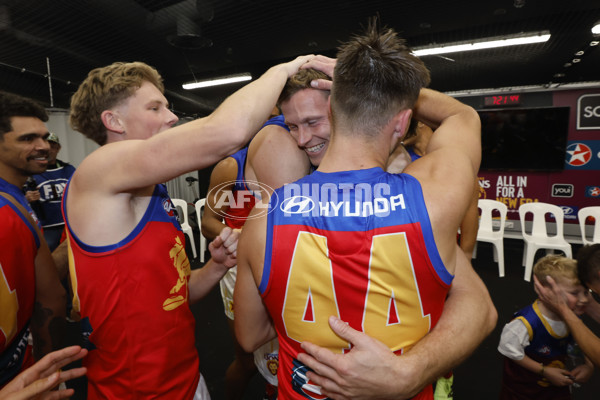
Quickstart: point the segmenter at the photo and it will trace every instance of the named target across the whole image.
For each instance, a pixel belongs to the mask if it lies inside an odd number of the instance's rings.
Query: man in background
[[[54,251],[59,244],[64,230],[64,222],[61,210],[61,202],[64,189],[68,181],[74,173],[75,169],[72,165],[56,158],[61,149],[61,145],[58,136],[51,132],[47,139],[50,147],[48,153],[48,166],[45,172],[34,174],[29,181],[32,182],[32,186],[27,188],[25,195],[30,204],[38,206],[38,215],[43,229],[43,233],[50,250]]]

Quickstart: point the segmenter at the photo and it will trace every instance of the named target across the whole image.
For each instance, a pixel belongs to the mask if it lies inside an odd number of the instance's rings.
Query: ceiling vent
[[[168,43],[177,48],[190,50],[211,47],[213,44],[212,40],[207,38],[202,37],[200,26],[186,16],[179,16],[176,23],[177,27],[177,34],[168,36],[167,39]]]

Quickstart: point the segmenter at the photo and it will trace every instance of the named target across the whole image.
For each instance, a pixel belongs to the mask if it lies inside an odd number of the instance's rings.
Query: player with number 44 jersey
[[[280,343],[280,395],[286,394],[286,398],[319,398],[319,391],[305,378],[304,367],[296,358],[301,349],[300,343],[307,340],[315,341],[335,352],[341,353],[350,349],[350,345],[335,334],[328,325],[328,317],[334,314],[354,327],[378,339],[399,355],[407,350],[434,327],[441,314],[452,276],[443,265],[434,242],[431,227],[418,181],[409,175],[391,175],[378,168],[365,170],[330,173],[316,172],[295,183],[277,190],[270,203],[274,210],[268,217],[266,257],[260,290],[270,315],[282,317],[273,319]],[[392,262],[398,266],[394,271],[387,268]]]

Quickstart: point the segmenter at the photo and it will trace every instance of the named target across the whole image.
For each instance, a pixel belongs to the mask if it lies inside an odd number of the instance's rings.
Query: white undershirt
[[[526,325],[519,319],[515,319],[505,325],[502,331],[498,351],[505,356],[514,360],[521,360],[525,356],[524,349],[526,347],[530,344],[529,335]],[[567,326],[563,321],[550,319],[542,314],[544,319],[550,326],[556,335],[561,336],[565,336],[568,332]]]

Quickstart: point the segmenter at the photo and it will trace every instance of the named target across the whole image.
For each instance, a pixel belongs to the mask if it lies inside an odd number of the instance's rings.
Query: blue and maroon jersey
[[[339,354],[348,351],[351,345],[333,333],[328,324],[328,317],[335,314],[354,328],[380,340],[396,353],[401,354],[409,349],[435,326],[440,317],[453,276],[446,269],[436,247],[420,184],[416,179],[406,174],[391,175],[378,168],[364,170],[329,173],[316,172],[277,190],[271,199],[267,223],[267,235],[263,276],[259,289],[277,330],[280,346],[279,390],[282,398],[322,398],[317,387],[306,379],[306,367],[297,360],[301,342],[307,340]],[[432,398],[431,386],[415,398]]]
[[[527,327],[530,343],[524,350],[526,355],[535,361],[550,367],[564,368],[568,356],[567,347],[574,342],[570,332],[563,336],[557,335],[542,314],[537,299],[534,303],[516,312],[514,317],[522,322]],[[545,378],[517,364],[508,358],[504,356],[504,364],[501,399],[514,399],[517,393],[519,398],[533,398],[542,400],[549,399],[571,399],[569,386],[561,387],[554,386]]]
[[[0,308],[2,316],[0,320],[0,388],[22,370],[33,363],[33,359],[27,345],[29,336],[29,323],[33,312],[35,300],[35,259],[40,245],[40,241],[36,231],[27,218],[21,213],[17,207],[4,197],[0,196],[0,248]]]
[[[90,321],[92,332],[89,338],[92,348],[83,363],[88,369],[88,399],[108,398],[113,399],[192,399],[199,381],[199,361],[195,344],[195,322],[188,303],[188,284],[191,268],[185,250],[185,239],[174,212],[174,207],[163,185],[156,185],[148,208],[136,228],[121,242],[105,246],[91,246],[81,241],[73,232],[66,213],[67,186],[63,200],[63,213],[68,230],[69,250],[69,264],[74,296],[73,308]]]

